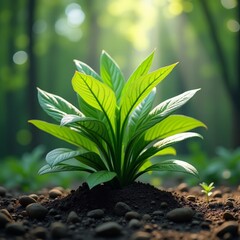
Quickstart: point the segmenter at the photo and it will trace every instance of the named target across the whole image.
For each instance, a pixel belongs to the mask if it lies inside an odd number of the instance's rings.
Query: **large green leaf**
[[[56,95],[49,93],[38,88],[38,99],[40,104],[43,109],[49,116],[53,117],[56,121],[60,122],[63,116],[64,116],[67,114],[73,114],[81,116],[83,116],[83,114],[74,106],[70,103],[68,102],[64,99]]]
[[[107,121],[106,117],[102,111],[96,109],[91,106],[85,101],[80,97],[81,96],[77,94],[77,97],[80,111],[87,117],[91,117],[99,120],[106,124],[107,122]]]
[[[123,87],[124,87],[125,81],[124,77],[119,67],[115,61],[111,58],[111,56],[104,51],[103,51],[101,55],[100,64],[100,70],[103,81],[114,91],[118,104],[120,100]]]
[[[58,148],[49,152],[46,156],[46,161],[50,167],[52,167],[61,163],[64,161],[74,158],[78,156],[82,153],[82,151],[76,150],[75,151],[70,149],[64,148]]]
[[[84,115],[89,117],[93,117],[102,121],[104,121],[104,116],[102,112],[93,108],[78,95],[77,94],[79,105],[79,107],[81,111]],[[84,63],[80,61],[76,60],[74,60],[74,62],[78,71],[84,74],[89,75],[90,75],[101,82],[102,82],[102,80],[101,78],[91,67]]]
[[[62,126],[74,123],[76,123],[84,129],[89,132],[92,133],[102,139],[109,144],[111,144],[110,138],[106,127],[103,123],[96,119],[92,118],[84,117],[80,117],[76,115],[67,115],[62,118],[61,123]]]
[[[155,125],[151,128],[146,131],[144,139],[147,141],[152,141],[156,139],[162,139],[175,134],[192,130],[193,129],[199,127],[207,127],[202,122],[193,118],[182,115],[171,115],[166,118],[159,123]]]
[[[48,153],[46,157],[46,161],[50,167],[53,167],[62,163],[65,161],[72,159],[76,160],[80,162],[97,171],[101,170],[106,169],[104,162],[102,160],[99,155],[93,152],[85,152],[77,150],[75,151],[70,149],[64,148],[59,148],[53,150]]]
[[[74,62],[78,71],[84,74],[89,75],[90,75],[96,79],[102,82],[102,79],[101,78],[91,67],[84,63],[78,60],[74,60]]]
[[[86,180],[87,183],[90,189],[91,189],[95,186],[105,182],[111,181],[117,174],[115,172],[105,171],[97,171],[99,172],[95,172],[91,174],[90,174]]]
[[[67,171],[81,171],[91,173],[93,173],[93,170],[86,168],[72,165],[66,164],[60,164],[52,167],[47,164],[48,165],[45,165],[37,172],[41,175],[48,173],[53,173]]]
[[[94,78],[91,76],[86,75],[79,72],[76,72],[72,80],[73,87],[74,89],[83,99],[86,102],[91,106],[103,112],[107,118],[108,118],[112,125],[113,127],[115,124],[115,118],[116,102],[116,98],[114,93],[110,87],[109,87],[105,84],[98,81]]]
[[[86,165],[90,167],[95,169],[97,171],[103,170],[107,169],[107,168],[104,162],[100,156],[94,152],[86,152],[76,157],[77,160]]]
[[[197,89],[193,90],[187,91],[179,95],[172,98],[166,100],[158,105],[152,110],[151,110],[149,114],[145,119],[145,120],[138,128],[136,132],[136,135],[143,132],[148,129],[150,128],[174,112],[188,102],[200,89]]]
[[[151,146],[149,146],[143,151],[142,152],[138,159],[136,160],[137,164],[140,163],[146,159],[153,156],[161,150],[167,147],[169,147],[176,143],[180,142],[187,139],[195,137],[199,137],[202,138],[202,136],[200,134],[192,132],[185,132],[187,133],[182,133],[176,134],[172,136],[167,137],[164,139],[158,141]]]
[[[91,151],[96,152],[97,150],[96,146],[88,139],[82,135],[81,134],[80,132],[77,132],[67,127],[53,124],[44,121],[36,120],[29,120],[29,122],[36,126],[38,128],[58,138],[63,140],[76,146],[81,147],[87,150]]]
[[[155,87],[169,74],[176,65],[177,64],[173,64],[159,69],[151,73],[141,76],[137,81],[133,81],[129,86],[124,93],[123,98],[121,98],[121,104],[120,102],[121,112],[121,120],[123,124],[133,110],[152,90]]]
[[[138,81],[136,80],[142,76],[147,74],[151,66],[153,59],[155,51],[154,53],[154,51],[141,63],[140,64],[132,74],[129,78],[124,87],[122,93],[122,98],[125,96],[125,92],[129,91],[129,88],[133,82]]]
[[[136,176],[136,178],[143,174],[143,173],[151,171],[166,171],[181,172],[185,173],[190,174],[196,177],[199,177],[198,172],[195,167],[194,167],[190,164],[184,161],[173,159],[175,160],[166,160],[160,163],[154,164],[139,172]]]
[[[152,107],[153,103],[156,93],[156,88],[154,88],[148,96],[137,106],[131,114],[128,123],[128,135],[131,137],[136,131],[141,124],[145,119],[149,113]]]
[[[162,149],[153,155],[152,157],[158,156],[169,155],[176,155],[176,151],[175,148],[171,147],[167,147],[163,149]]]

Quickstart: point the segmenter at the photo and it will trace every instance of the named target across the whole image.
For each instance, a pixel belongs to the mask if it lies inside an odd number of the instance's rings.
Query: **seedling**
[[[203,189],[200,191],[204,193],[205,193],[206,197],[206,201],[209,202],[209,198],[212,194],[211,190],[215,188],[214,185],[214,183],[213,182],[209,184],[209,185],[204,182],[199,184]]]
[[[59,123],[54,124],[38,120],[28,121],[44,131],[77,147],[76,149],[60,148],[55,149],[48,153],[46,157],[47,164],[39,170],[40,174],[64,171],[81,171],[90,173],[86,180],[90,188],[105,182],[110,182],[114,186],[123,187],[131,183],[144,173],[152,171],[175,171],[187,173],[198,176],[197,170],[191,165],[183,161],[174,159],[153,163],[149,160],[153,157],[169,154],[175,155],[175,149],[171,146],[188,138],[203,137],[197,133],[188,131],[198,127],[206,127],[203,123],[193,118],[182,115],[171,115],[191,99],[199,89],[191,90],[164,101],[152,109],[153,103],[156,93],[156,87],[172,70],[177,65],[174,64],[149,72],[153,60],[154,52],[143,61],[126,81],[118,65],[104,50],[100,60],[100,74],[96,73],[93,69],[81,61],[75,60],[77,70],[72,79],[72,86],[78,97],[79,109],[59,96],[49,93],[38,88],[38,98],[41,106],[45,112]],[[73,159],[77,164],[72,164]]]

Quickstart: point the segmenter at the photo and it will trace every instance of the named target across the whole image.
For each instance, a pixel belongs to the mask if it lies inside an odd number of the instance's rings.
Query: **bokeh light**
[[[20,129],[16,134],[16,138],[18,143],[21,145],[25,146],[29,144],[30,144],[31,140],[32,140],[32,136],[30,131],[26,129]]]
[[[79,26],[84,22],[85,16],[85,15],[81,8],[79,4],[75,3],[70,3],[66,8],[65,12],[67,16],[67,20],[69,24],[75,27]]]
[[[27,62],[28,58],[28,54],[24,51],[17,51],[13,56],[13,62],[16,64],[21,65]]]
[[[223,6],[224,7],[227,9],[231,9],[236,7],[237,5],[237,1],[235,0],[221,0],[221,3]]]
[[[228,27],[229,31],[234,32],[238,32],[240,30],[240,26],[239,22],[235,21],[237,20],[231,19],[227,21],[227,29]]]

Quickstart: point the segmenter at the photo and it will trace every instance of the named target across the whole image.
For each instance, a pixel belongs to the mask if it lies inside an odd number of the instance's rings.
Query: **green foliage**
[[[37,146],[32,152],[23,154],[21,158],[19,159],[15,157],[8,157],[2,160],[1,164],[1,168],[6,170],[1,171],[0,178],[0,183],[6,187],[10,189],[17,189],[21,191],[27,192],[40,189],[47,186],[50,187],[59,185],[65,187],[69,187],[73,180],[75,176],[73,176],[67,173],[63,173],[56,179],[53,175],[37,176],[36,175],[38,171],[42,164],[43,156],[45,149],[43,146]]]
[[[209,184],[209,185],[204,182],[203,182],[199,184],[203,189],[201,191],[206,195],[206,199],[208,203],[209,202],[209,198],[212,194],[211,190],[215,188],[214,185],[214,183],[213,182]]]
[[[198,127],[206,127],[203,123],[193,118],[182,115],[173,115],[174,112],[190,100],[199,89],[191,90],[162,102],[152,109],[157,85],[172,71],[176,64],[171,65],[149,72],[153,60],[154,52],[143,61],[126,82],[117,63],[103,50],[100,62],[100,75],[84,63],[75,60],[77,70],[72,79],[72,86],[78,97],[79,109],[60,97],[38,89],[38,96],[39,102],[44,111],[59,123],[54,124],[38,120],[30,120],[29,122],[44,131],[77,147],[77,150],[59,148],[51,151],[46,158],[47,164],[39,170],[40,174],[63,171],[82,171],[90,174],[86,180],[90,188],[105,182],[110,182],[116,186],[122,187],[131,183],[144,173],[154,171],[171,171],[188,173],[198,177],[198,172],[192,165],[180,160],[172,159],[153,164],[150,160],[153,156],[176,153],[171,146],[186,139],[202,136],[196,133],[188,131]],[[72,164],[73,158],[78,165]]]
[[[206,152],[202,151],[202,147],[196,142],[192,142],[188,145],[189,147],[189,155],[184,157],[188,162],[192,163],[196,163],[195,167],[201,172],[201,179],[206,179],[210,182],[214,182],[216,186],[218,185],[238,186],[239,182],[240,162],[240,147],[233,150],[230,150],[223,147],[218,147],[215,151],[214,156],[209,156]],[[192,179],[182,179],[186,182],[191,185],[195,185],[199,183],[195,179],[191,178]]]

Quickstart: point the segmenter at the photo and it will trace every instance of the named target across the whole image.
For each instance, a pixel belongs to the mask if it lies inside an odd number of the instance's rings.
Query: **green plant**
[[[214,185],[214,183],[213,182],[209,184],[209,185],[204,182],[203,182],[199,184],[203,189],[202,188],[201,192],[205,193],[206,197],[206,201],[209,202],[209,198],[212,194],[211,190],[215,188]]]
[[[0,184],[2,184],[9,189],[16,189],[20,191],[27,192],[39,190],[46,187],[61,186],[67,188],[76,179],[76,175],[71,174],[66,172],[59,174],[58,179],[52,175],[39,176],[35,176],[42,164],[41,163],[43,159],[43,155],[45,151],[45,147],[41,146],[38,146],[31,151],[33,152],[27,152],[22,155],[21,158],[13,156],[8,156],[2,159],[1,160],[1,168],[6,170],[1,171],[0,178]],[[83,178],[77,180],[79,181],[83,181]]]
[[[177,64],[170,65],[149,73],[153,58],[154,52],[147,57],[137,68],[126,82],[116,62],[103,50],[100,61],[100,75],[83,62],[75,60],[77,70],[72,79],[72,86],[77,95],[79,103],[79,109],[60,97],[42,90],[38,88],[38,96],[39,102],[44,111],[57,121],[58,125],[38,120],[28,121],[40,129],[77,147],[76,150],[61,148],[53,150],[47,154],[46,159],[47,164],[39,170],[40,174],[63,171],[82,171],[90,173],[86,180],[90,188],[105,182],[110,182],[121,187],[130,184],[142,174],[152,171],[178,171],[198,176],[198,172],[192,165],[180,160],[166,160],[155,164],[151,163],[150,158],[158,155],[175,154],[175,150],[172,145],[183,140],[194,137],[202,137],[198,133],[186,132],[198,127],[206,127],[203,123],[193,118],[182,115],[171,115],[178,109],[191,99],[199,89],[191,90],[164,101],[152,109],[156,91],[156,87],[172,70]],[[72,165],[68,161],[74,159],[80,165]]]

